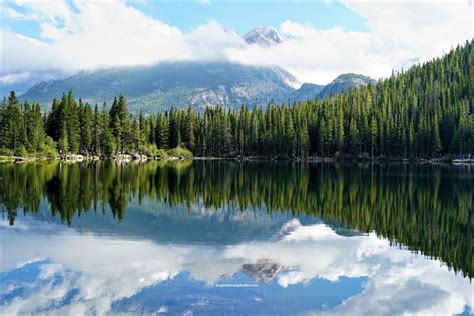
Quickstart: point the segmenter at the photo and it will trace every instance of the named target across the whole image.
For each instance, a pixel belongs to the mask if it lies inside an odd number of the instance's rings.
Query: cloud
[[[21,73],[14,73],[1,76],[0,77],[0,82],[3,84],[12,84],[18,82],[23,81],[30,78],[31,76],[32,75],[28,72],[23,72]]]
[[[373,233],[366,236],[345,237],[338,235],[330,228],[321,224],[305,226],[295,219],[282,227],[283,236],[271,241],[248,242],[224,247],[210,244],[159,244],[146,240],[111,237],[89,233],[80,235],[64,226],[47,224],[48,230],[35,230],[44,223],[29,219],[17,220],[22,225],[31,227],[28,235],[9,227],[0,227],[3,244],[3,291],[8,291],[19,286],[29,290],[21,296],[2,304],[3,313],[33,313],[53,307],[52,314],[110,314],[113,303],[132,297],[143,289],[174,278],[181,272],[188,272],[191,279],[209,284],[215,283],[223,276],[230,276],[242,270],[243,264],[270,262],[282,267],[282,272],[276,275],[276,283],[284,288],[297,284],[306,283],[317,277],[335,282],[344,277],[368,277],[361,293],[348,298],[341,304],[330,310],[324,310],[324,314],[451,314],[461,313],[465,305],[472,306],[472,287],[468,279],[455,274],[437,260],[428,259],[405,250],[390,246],[389,240],[380,239]],[[39,276],[22,284],[9,281],[9,271],[15,271],[27,262],[39,265]],[[46,258],[41,261],[32,261],[31,258]],[[54,229],[54,234],[48,233],[49,229]]]
[[[134,65],[145,64],[178,58],[186,59],[186,48],[182,33],[178,29],[146,16],[140,11],[121,2],[102,3],[98,2],[76,2],[74,10],[70,6],[60,2],[52,4],[37,2],[27,2],[22,5],[32,13],[41,17],[39,26],[41,30],[41,35],[46,41],[42,41],[14,33],[7,29],[2,29],[4,39],[2,52],[3,66],[3,73],[23,71],[40,71],[58,69],[72,72],[79,70],[83,70],[120,65]]]
[[[2,8],[2,14],[6,15],[5,16],[15,20],[25,20],[27,17],[23,14],[10,7],[6,7]]]
[[[344,5],[365,19],[369,32],[344,31],[337,27],[326,30],[319,30],[309,24],[302,24],[288,20],[281,24],[279,30],[288,39],[284,44],[268,49],[253,46],[243,50],[233,50],[231,58],[243,63],[268,64],[280,64],[304,82],[327,83],[342,73],[351,72],[368,75],[374,78],[388,77],[394,68],[411,66],[416,61],[426,61],[443,53],[473,37],[472,28],[473,5],[466,1],[444,2],[367,2],[343,1]]]
[[[448,51],[452,47],[472,38],[473,5],[466,1],[442,2],[372,2],[342,1],[345,6],[365,19],[368,32],[345,31],[337,27],[321,30],[310,24],[301,24],[289,19],[278,27],[287,40],[283,44],[267,48],[245,44],[238,34],[213,21],[197,26],[187,34],[175,27],[149,16],[124,2],[113,1],[99,2],[28,2],[18,1],[15,5],[22,9],[21,13],[7,3],[1,4],[9,18],[33,20],[40,28],[40,37],[35,39],[18,34],[4,26],[2,30],[2,76],[10,73],[47,71],[70,72],[116,66],[142,65],[166,61],[230,61],[253,65],[278,65],[290,71],[302,82],[327,83],[340,74],[348,72],[360,73],[378,78],[390,75],[393,68],[409,66],[417,61],[424,61]]]
[[[251,45],[244,49],[234,49],[230,51],[230,59],[246,64],[271,65],[280,65],[287,69],[303,82],[310,82],[327,83],[343,72],[353,72],[374,75],[374,67],[385,72],[391,68],[380,63],[377,56],[372,56],[366,51],[370,43],[370,35],[362,32],[345,32],[338,28],[321,31],[311,26],[298,24],[287,20],[280,27],[280,31],[289,39],[280,45],[267,48]]]
[[[473,6],[467,1],[435,2],[431,1],[407,2],[383,2],[376,4],[372,2],[364,2],[342,1],[346,6],[366,19],[366,23],[371,32],[374,54],[381,53],[389,60],[393,59],[416,58],[427,59],[439,55],[460,43],[462,44],[473,37],[472,20]]]
[[[220,60],[228,60],[228,51],[231,49],[243,49],[248,46],[245,41],[233,30],[224,28],[215,21],[211,21],[206,24],[196,27],[192,32],[186,35],[185,40],[187,49],[186,50],[187,54],[186,58],[193,60],[201,60],[205,61]]]

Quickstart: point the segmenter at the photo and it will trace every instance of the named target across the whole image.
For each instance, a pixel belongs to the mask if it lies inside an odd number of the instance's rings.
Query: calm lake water
[[[394,314],[469,314],[473,312],[473,284],[474,168],[465,166],[391,164],[383,165],[337,165],[208,161],[160,162],[120,165],[110,162],[74,164],[54,161],[22,164],[2,163],[0,167],[1,250],[0,303],[2,314],[44,313],[53,314],[206,314]]]

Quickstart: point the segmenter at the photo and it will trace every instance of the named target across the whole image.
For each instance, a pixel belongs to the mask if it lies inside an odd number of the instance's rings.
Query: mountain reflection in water
[[[472,308],[472,238],[474,173],[472,169],[429,165],[305,165],[277,163],[189,162],[154,162],[138,165],[117,165],[113,163],[67,164],[58,162],[19,164],[0,164],[0,200],[5,219],[0,227],[2,246],[1,291],[2,313],[50,313],[57,314],[191,312],[198,314],[249,313],[295,314],[320,311],[326,314],[352,313],[393,314],[403,313],[448,314],[469,313]]]

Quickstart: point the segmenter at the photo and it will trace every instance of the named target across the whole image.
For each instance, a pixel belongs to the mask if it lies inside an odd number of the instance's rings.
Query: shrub
[[[13,151],[7,148],[0,148],[0,156],[13,156]]]
[[[17,148],[16,147],[15,154],[16,156],[23,157],[27,157],[29,156],[27,151],[23,145],[22,145]]]
[[[181,147],[178,146],[178,147],[171,149],[170,148],[167,152],[168,155],[181,158],[192,158],[193,156],[192,152],[185,148]]]
[[[156,153],[155,157],[158,157],[162,159],[165,159],[169,157],[168,153],[164,150],[162,149],[158,149],[157,153]]]
[[[51,158],[55,158],[59,156],[55,143],[52,138],[48,136],[47,138],[46,136],[45,142],[41,145],[41,149],[39,153],[38,154],[42,157]]]
[[[150,157],[154,157],[157,156],[158,152],[158,149],[156,145],[154,144],[146,144],[144,145],[143,145],[141,149],[142,149],[143,154],[144,154]]]

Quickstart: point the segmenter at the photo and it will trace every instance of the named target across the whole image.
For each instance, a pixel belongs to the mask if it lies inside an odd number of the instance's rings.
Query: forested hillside
[[[433,158],[449,154],[460,156],[474,153],[474,89],[472,41],[459,46],[444,56],[421,65],[417,65],[406,71],[396,72],[388,79],[347,91],[323,100],[310,100],[287,105],[268,104],[265,110],[261,106],[251,110],[245,105],[237,109],[229,109],[219,106],[206,108],[202,113],[195,113],[190,106],[187,110],[173,108],[170,112],[132,117],[128,111],[125,98],[122,94],[115,100],[110,108],[106,105],[95,106],[75,100],[71,92],[62,96],[61,100],[54,100],[51,111],[42,116],[39,106],[35,103],[31,106],[27,103],[20,105],[13,92],[0,108],[0,145],[4,152],[11,151],[18,155],[52,155],[56,149],[64,153],[79,153],[111,157],[115,151],[142,152],[154,156],[158,150],[182,146],[188,148],[197,156],[239,156],[294,157],[305,158],[309,155],[347,157]]]

